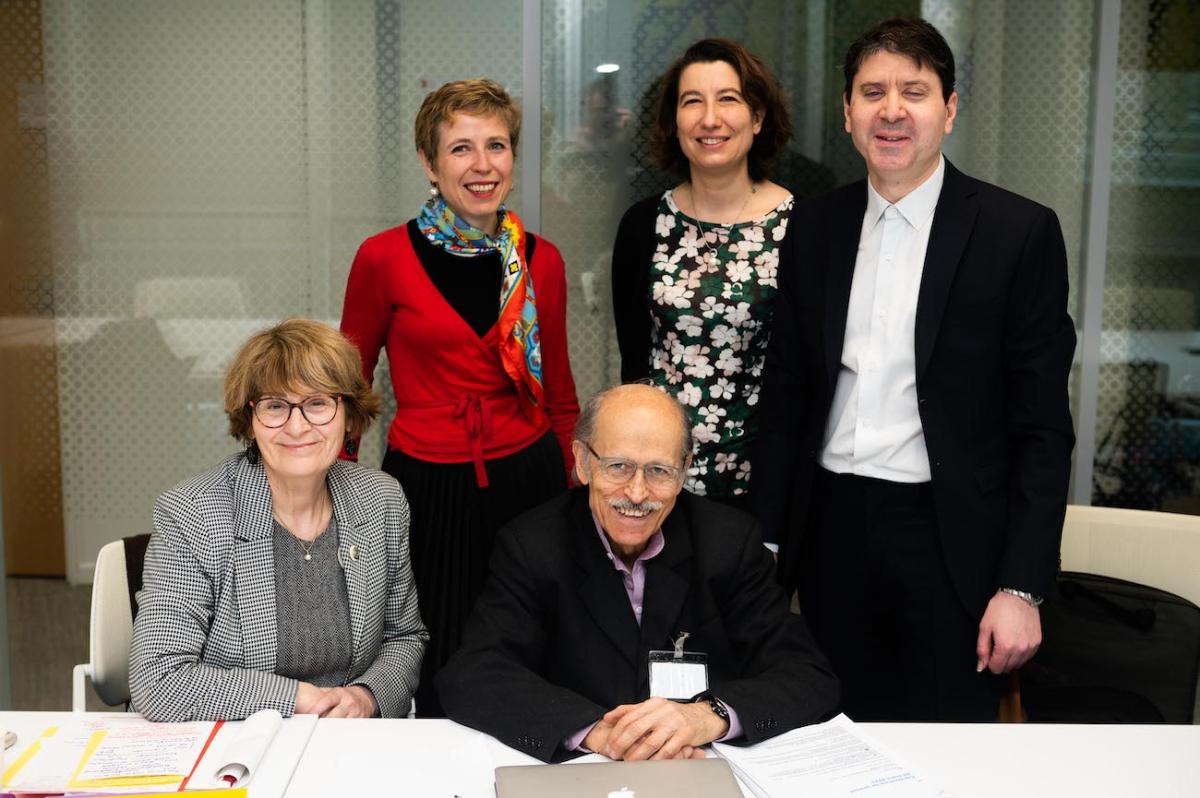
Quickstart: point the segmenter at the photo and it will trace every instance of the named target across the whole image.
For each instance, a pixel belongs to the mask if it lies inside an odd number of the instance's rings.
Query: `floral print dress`
[[[668,190],[659,201],[649,287],[652,324],[650,379],[657,386],[677,397],[691,412],[696,448],[685,488],[693,493],[717,498],[742,497],[748,492],[751,469],[749,451],[758,433],[756,413],[772,315],[780,244],[784,239],[793,203],[791,195],[772,211],[757,219],[728,226],[698,221],[682,213]]]

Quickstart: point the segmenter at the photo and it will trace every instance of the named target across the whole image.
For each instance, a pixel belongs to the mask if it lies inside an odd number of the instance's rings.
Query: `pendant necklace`
[[[278,516],[276,516],[276,521],[298,544],[304,553],[304,561],[312,561],[311,552],[320,536],[320,533],[311,541],[305,541],[293,533],[279,521]],[[324,507],[322,507],[318,516],[323,515]]]
[[[719,262],[717,250],[713,248],[707,238],[707,233],[722,227],[730,229],[740,218],[746,207],[751,196],[757,193],[757,188],[752,181],[751,187],[740,209],[728,225],[723,225],[718,222],[706,230],[703,223],[700,219],[694,196],[694,188],[689,183],[689,197],[697,226],[701,234],[701,240],[704,244],[705,250],[703,261],[707,268],[715,269]]]

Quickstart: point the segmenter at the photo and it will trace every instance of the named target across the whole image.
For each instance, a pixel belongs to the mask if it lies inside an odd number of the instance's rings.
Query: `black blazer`
[[[1052,210],[961,173],[947,161],[943,187],[935,209],[917,304],[915,335],[918,406],[931,466],[933,500],[947,568],[965,606],[978,618],[998,586],[1008,586],[1047,596],[1054,586],[1074,438],[1068,399],[1068,379],[1075,343],[1074,326],[1067,312],[1067,262],[1061,228]],[[782,543],[780,576],[789,589],[800,580],[800,539],[810,508],[811,486],[840,367],[849,298],[867,195],[865,179],[810,202],[797,210],[795,247],[781,251],[780,290],[765,371],[760,445],[755,464],[754,498],[767,539]]]
[[[774,568],[751,516],[682,492],[663,526],[665,549],[647,563],[642,624],[639,628],[618,572],[607,558],[588,505],[587,487],[576,488],[511,522],[498,536],[489,579],[466,625],[462,646],[437,677],[437,689],[450,718],[490,734],[507,744],[548,762],[558,752],[563,739],[597,720],[609,709],[648,698],[648,651],[669,648],[680,632],[690,632],[686,650],[707,652],[710,690],[738,712],[747,740],[754,742],[829,716],[837,704],[838,686],[826,660],[816,649],[801,618],[789,612],[785,598],[774,577]]]

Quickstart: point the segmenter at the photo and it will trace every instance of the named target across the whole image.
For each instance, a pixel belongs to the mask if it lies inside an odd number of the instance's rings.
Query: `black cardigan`
[[[633,204],[622,217],[614,244],[611,269],[613,313],[621,359],[620,373],[622,382],[631,382],[649,377],[652,319],[650,309],[649,286],[650,266],[656,245],[655,227],[657,218],[657,209],[663,194],[657,194]],[[782,264],[782,249],[791,246],[795,227],[789,222],[784,239],[780,244]]]

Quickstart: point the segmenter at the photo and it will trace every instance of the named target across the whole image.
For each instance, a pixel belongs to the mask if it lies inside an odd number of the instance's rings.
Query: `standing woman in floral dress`
[[[677,187],[634,204],[622,218],[614,248],[612,271],[614,313],[621,356],[621,377],[626,382],[645,379],[675,396],[690,409],[697,446],[686,489],[749,511],[750,452],[758,432],[756,412],[770,327],[780,249],[791,233],[788,223],[794,200],[789,191],[767,179],[770,161],[790,140],[791,128],[780,85],[759,58],[731,39],[711,38],[694,43],[665,73],[651,133],[652,151],[660,166],[684,179]]]

